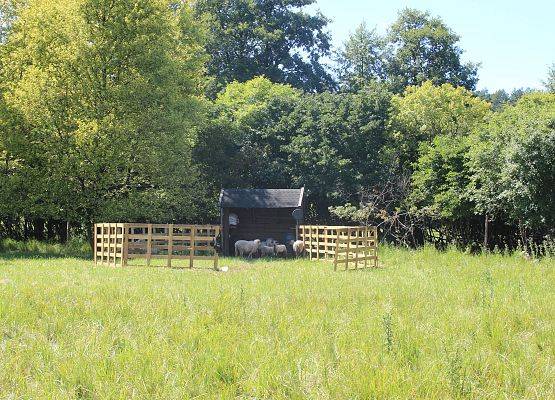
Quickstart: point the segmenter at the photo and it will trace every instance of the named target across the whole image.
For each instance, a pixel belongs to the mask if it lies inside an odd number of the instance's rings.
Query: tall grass
[[[8,238],[4,239],[0,239],[0,253],[5,257],[23,257],[28,258],[65,256],[69,257],[86,258],[92,257],[92,252],[90,244],[82,238],[76,237],[63,244],[55,242],[52,243],[38,240],[18,241]]]
[[[544,399],[555,398],[555,261],[550,258],[530,262],[521,257],[496,254],[473,256],[452,250],[440,253],[430,248],[414,251],[383,248],[380,269],[351,272],[334,272],[331,264],[302,260],[249,262],[232,259],[221,260],[219,265],[230,266],[229,273],[213,272],[208,265],[193,270],[135,267],[122,268],[94,267],[90,261],[74,258],[24,258],[0,257],[0,398],[72,399],[137,398],[181,399],[186,398],[309,399],[436,398],[447,399],[470,398],[490,399],[509,398]]]

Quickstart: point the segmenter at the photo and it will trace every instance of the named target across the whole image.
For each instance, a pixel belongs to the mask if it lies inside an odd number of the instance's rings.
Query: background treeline
[[[438,18],[414,9],[404,9],[383,36],[361,24],[341,47],[333,50],[325,16],[308,10],[314,0],[207,0],[185,1],[151,0],[12,0],[3,3],[0,14],[0,237],[66,240],[68,227],[75,233],[88,233],[94,221],[214,222],[218,220],[217,195],[221,187],[306,187],[310,222],[349,222],[379,224],[384,238],[412,246],[431,240],[439,246],[452,243],[473,248],[516,245],[543,242],[555,233],[555,67],[548,71],[545,92],[523,88],[512,93],[476,91],[478,65],[462,62],[458,36]]]

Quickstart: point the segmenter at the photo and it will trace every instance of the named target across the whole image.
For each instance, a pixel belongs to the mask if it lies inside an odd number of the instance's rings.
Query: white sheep
[[[293,243],[293,250],[296,256],[299,257],[303,255],[305,249],[305,245],[304,241],[300,240],[298,240]]]
[[[241,256],[248,255],[248,258],[252,258],[253,254],[257,253],[260,246],[260,241],[261,240],[257,239],[253,241],[240,240],[235,243],[235,256]]]
[[[274,254],[274,247],[272,246],[261,245],[260,247],[261,257],[269,256],[273,256]]]
[[[281,245],[278,244],[274,245],[274,251],[277,256],[282,256],[287,257],[287,253],[288,254],[286,245]]]

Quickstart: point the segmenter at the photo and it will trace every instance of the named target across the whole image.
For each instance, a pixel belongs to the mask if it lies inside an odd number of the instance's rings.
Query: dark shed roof
[[[220,206],[225,208],[229,207],[240,208],[290,208],[301,207],[304,193],[304,188],[299,189],[222,189],[219,202]]]

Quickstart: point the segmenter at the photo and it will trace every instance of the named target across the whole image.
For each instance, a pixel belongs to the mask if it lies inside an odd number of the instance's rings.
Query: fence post
[[[96,268],[97,264],[97,224],[93,224],[93,230],[94,228],[93,237],[93,253],[94,265]]]
[[[348,270],[349,261],[350,253],[350,244],[351,232],[351,228],[348,228],[347,231],[347,235],[348,239],[347,240],[346,257],[345,270]]]
[[[320,258],[320,226],[317,226],[316,229],[316,259],[319,260]]]
[[[309,259],[312,260],[313,256],[312,240],[313,232],[313,227],[311,224],[309,227],[309,241],[310,239],[309,246],[310,251],[309,254]]]
[[[168,230],[168,250],[167,267],[171,267],[171,263],[173,251],[173,224],[169,224]]]
[[[373,231],[374,257],[375,255],[374,263],[374,267],[376,267],[377,268],[379,266],[378,261],[378,229],[377,227],[373,227]]]
[[[125,248],[125,266],[129,265],[128,264],[129,246],[129,237],[128,224],[124,224],[125,230],[124,238]]]
[[[328,237],[329,233],[327,227],[328,226],[324,226],[324,260],[327,260],[328,258]]]
[[[128,248],[129,243],[128,224],[124,223],[122,226],[122,267],[123,267],[127,266]]]
[[[367,259],[369,256],[368,247],[369,249],[369,243],[368,226],[366,226],[365,225],[363,234],[364,236],[364,249],[363,253],[364,261],[364,268],[367,268]]]
[[[108,264],[110,267],[111,263],[111,227],[111,223],[108,223]]]
[[[218,271],[218,261],[219,257],[218,253],[216,249],[216,241],[218,236],[220,232],[220,228],[218,227],[216,227],[214,233],[214,244],[213,248],[214,260],[214,270]]]
[[[356,238],[355,245],[355,269],[357,269],[359,268],[358,263],[358,255],[360,235],[360,228],[357,228],[355,231]]]
[[[149,267],[151,263],[152,249],[152,224],[148,224],[147,230],[148,228],[147,245],[147,255],[146,253],[147,259],[147,266]]]
[[[338,263],[339,245],[340,240],[339,238],[339,234],[340,230],[338,229],[336,229],[335,245],[334,264],[334,271],[337,271]]]
[[[189,264],[189,268],[193,269],[193,262],[195,251],[195,244],[196,228],[195,226],[191,226],[190,231],[190,245]]]

